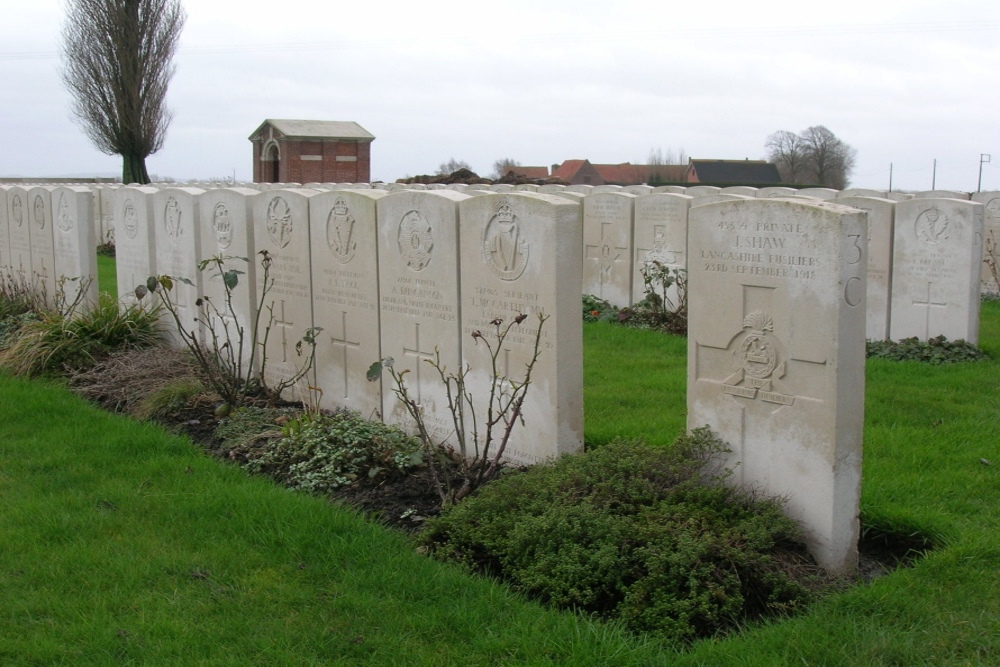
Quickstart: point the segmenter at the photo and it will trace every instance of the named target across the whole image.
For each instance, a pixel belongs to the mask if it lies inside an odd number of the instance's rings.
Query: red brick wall
[[[326,140],[287,140],[277,139],[280,152],[279,181],[289,183],[324,182],[369,182],[371,171],[370,158],[371,142],[365,142]],[[254,142],[253,158],[254,162],[253,174],[254,182],[268,182],[268,163],[261,161],[262,142]],[[303,160],[302,155],[311,156],[320,156],[320,160]],[[352,161],[337,160],[348,156]]]

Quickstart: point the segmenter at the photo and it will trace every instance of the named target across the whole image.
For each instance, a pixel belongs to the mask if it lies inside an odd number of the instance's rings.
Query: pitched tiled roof
[[[345,121],[296,120],[266,119],[250,136],[251,141],[257,137],[267,125],[271,125],[283,135],[290,138],[325,138],[352,139],[362,141],[372,141],[375,137],[356,122]]]
[[[590,163],[584,159],[565,160],[561,165],[552,172],[552,176],[561,180],[570,181],[583,166]]]

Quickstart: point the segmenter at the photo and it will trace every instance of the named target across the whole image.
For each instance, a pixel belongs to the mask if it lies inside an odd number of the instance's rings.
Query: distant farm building
[[[551,167],[523,166],[510,166],[504,173],[512,173],[533,179],[543,180],[553,178],[574,185],[602,185],[611,184],[624,186],[648,183],[692,183],[733,184],[761,186],[776,185],[782,181],[775,164],[760,160],[728,160],[692,159],[681,165],[633,164],[629,163],[611,164],[594,164],[585,159],[571,159]]]

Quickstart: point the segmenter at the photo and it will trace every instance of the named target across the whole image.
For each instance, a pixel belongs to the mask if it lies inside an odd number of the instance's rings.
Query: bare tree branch
[[[798,134],[783,130],[774,133],[767,137],[765,146],[769,160],[777,165],[783,180],[789,183],[812,184],[838,189],[846,188],[855,163],[856,150],[838,138],[826,127],[820,125],[810,127]]]
[[[172,61],[186,17],[179,0],[67,0],[65,21],[62,32],[62,79],[73,97],[72,113],[94,145],[105,154],[123,156],[123,182],[149,183],[144,159],[161,148],[172,116],[165,103],[167,88],[175,70]]]

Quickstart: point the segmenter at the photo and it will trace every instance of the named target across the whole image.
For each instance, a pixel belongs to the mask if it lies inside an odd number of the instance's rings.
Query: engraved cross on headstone
[[[360,349],[360,341],[350,341],[347,332],[347,312],[341,311],[341,333],[339,337],[331,335],[331,344],[335,347],[340,347],[342,352],[342,358],[341,369],[344,381],[343,396],[345,399],[349,397],[349,366],[348,368],[349,360],[348,353],[349,349]]]
[[[749,328],[746,323],[751,313],[761,313],[770,317],[774,312],[774,287],[743,285],[743,330],[733,332],[725,345],[714,345],[700,341],[696,341],[695,380],[720,383],[725,393],[735,397],[759,400],[776,406],[769,413],[793,405],[798,399],[824,401],[824,396],[789,395],[777,389],[793,381],[797,386],[823,387],[822,373],[827,361],[795,356],[795,351],[784,349],[788,332],[776,331],[773,336],[754,336],[755,340],[747,342],[746,350],[737,346],[731,349],[729,345]],[[774,355],[772,371],[762,372],[760,364],[770,355]]]
[[[912,300],[912,306],[921,306],[925,308],[925,330],[923,338],[926,340],[930,337],[930,330],[931,308],[947,308],[947,303],[931,302],[931,292],[933,283],[928,280],[927,287],[927,294],[926,301]]]
[[[287,331],[295,324],[291,321],[286,319],[285,308],[285,300],[280,300],[280,317],[274,319],[274,324],[280,327],[282,341],[281,341],[283,356],[282,363],[288,363],[288,359],[287,350],[288,346]]]
[[[422,374],[421,372],[422,362],[434,359],[434,353],[422,350],[420,340],[420,323],[414,323],[415,331],[414,344],[414,348],[403,347],[403,351],[405,356],[413,357],[415,361],[415,370],[417,381],[417,403],[422,403]]]
[[[586,259],[596,261],[599,267],[600,287],[602,293],[597,296],[603,297],[603,289],[606,283],[611,283],[611,274],[615,264],[624,261],[621,255],[629,249],[623,246],[612,246],[611,229],[614,225],[610,223],[602,223],[601,239],[599,245],[586,245]]]
[[[787,348],[788,332],[769,330],[780,328],[771,322],[768,331],[754,332],[746,323],[757,314],[766,315],[769,320],[774,313],[774,287],[743,285],[743,330],[724,333],[726,342],[718,345],[700,340],[695,341],[695,381],[719,384],[719,390],[738,406],[743,416],[741,420],[744,437],[750,415],[765,419],[802,401],[824,401],[821,391],[816,395],[797,394],[794,387],[811,387],[816,394],[816,388],[824,387],[823,376],[827,361],[798,356]],[[730,442],[739,458],[744,457],[742,437],[740,442]]]

